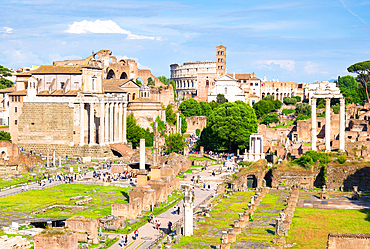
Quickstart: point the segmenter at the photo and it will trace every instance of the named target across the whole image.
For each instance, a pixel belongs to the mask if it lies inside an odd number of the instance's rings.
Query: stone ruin
[[[34,248],[37,249],[51,249],[49,248],[58,249],[79,249],[78,236],[78,234],[72,232],[66,229],[62,228],[54,228],[50,229],[46,229],[41,233],[35,236],[34,239]]]
[[[351,199],[354,200],[359,200],[360,198],[360,196],[358,192],[358,187],[357,186],[353,186],[353,190]]]
[[[328,236],[327,249],[349,249],[366,248],[370,248],[370,234],[360,234],[340,233],[330,233]]]
[[[65,228],[77,235],[77,242],[81,242],[97,244],[99,243],[98,234],[98,220],[89,218],[87,218],[80,216],[75,216],[70,218],[65,221]]]
[[[30,241],[25,238],[24,238],[21,236],[8,237],[7,235],[3,235],[5,236],[0,236],[0,248],[19,249],[27,249],[31,247]]]
[[[126,224],[126,220],[123,218],[118,217],[113,215],[108,215],[99,219],[99,227],[103,227],[105,229],[109,231],[116,231],[116,230],[125,228]]]
[[[330,198],[329,197],[328,193],[327,192],[326,187],[327,186],[323,185],[322,192],[320,194],[320,198],[321,200],[326,199]]]

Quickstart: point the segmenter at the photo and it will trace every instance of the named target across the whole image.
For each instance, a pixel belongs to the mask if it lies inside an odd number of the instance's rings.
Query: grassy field
[[[35,210],[55,204],[59,204],[74,205],[75,201],[70,200],[71,197],[79,195],[92,197],[94,201],[84,206],[88,207],[85,210],[77,212],[73,212],[70,210],[51,209],[37,215],[38,217],[65,218],[75,215],[79,215],[92,218],[95,218],[107,215],[111,213],[111,209],[110,205],[114,203],[127,203],[128,201],[127,194],[128,188],[93,185],[71,184],[66,184],[42,190],[32,190],[15,195],[2,198],[0,198],[0,210],[4,213],[22,212]],[[90,191],[94,189],[98,192],[92,193],[84,193],[84,191]]]
[[[368,233],[370,229],[370,211],[363,210],[359,211],[355,210],[330,210],[322,209],[300,208],[296,208],[295,211],[292,225],[287,238],[287,243],[298,243],[294,248],[310,249],[319,248],[326,248],[327,239],[329,233]]]
[[[221,229],[232,227],[234,220],[238,219],[238,214],[246,210],[248,204],[251,196],[255,194],[254,192],[237,192],[226,199],[222,199],[222,202],[212,209],[211,213],[213,217],[206,217],[206,222],[200,223],[202,222],[197,222],[197,229],[194,229],[194,235],[190,237],[182,237],[179,244],[174,245],[175,248],[185,248],[187,245],[187,248],[210,248],[210,245],[217,245],[221,242],[220,237],[214,236],[220,228]],[[219,200],[219,197],[212,202],[215,203]]]

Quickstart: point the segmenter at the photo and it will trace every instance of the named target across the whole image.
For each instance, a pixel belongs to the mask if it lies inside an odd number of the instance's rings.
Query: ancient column
[[[183,199],[184,205],[184,236],[192,236],[193,234],[193,213],[192,196],[191,187],[188,185],[184,185],[184,195]]]
[[[110,143],[113,143],[114,140],[113,139],[114,137],[113,136],[114,132],[113,134],[113,129],[114,113],[114,103],[110,103],[110,129],[109,139]]]
[[[122,143],[123,139],[122,137],[123,127],[122,123],[123,113],[122,105],[124,104],[120,103],[118,105],[119,108],[118,113],[119,111],[118,118],[118,124],[119,122],[118,129],[118,142]]]
[[[109,103],[106,103],[105,106],[105,133],[104,131],[105,135],[105,144],[109,144],[109,117]]]
[[[339,131],[339,150],[343,152],[345,151],[345,100],[342,96],[342,98],[340,98],[340,113],[339,120],[340,118]]]
[[[49,167],[49,149],[47,149],[47,167]]]
[[[316,145],[317,136],[316,129],[316,98],[312,98],[311,101],[311,150],[315,151],[317,150]]]
[[[79,145],[82,146],[84,145],[84,103],[80,103],[80,141]]]
[[[140,164],[139,169],[141,170],[145,170],[145,139],[140,139]]]
[[[127,103],[124,103],[123,118],[123,140],[122,138],[123,143],[125,143],[126,145],[127,141],[127,123],[126,125],[127,119]]]
[[[330,139],[331,141],[330,130],[331,127],[330,122],[331,118],[330,107],[330,102],[331,98],[325,98],[326,105],[325,110],[325,150],[326,152],[330,152],[331,151],[330,146]]]
[[[61,161],[61,157],[59,155],[58,158],[59,164],[58,162],[60,168],[62,165]]]
[[[119,138],[119,121],[118,123],[119,117],[118,118],[119,114],[119,104],[120,103],[116,102],[114,108],[114,115],[115,113],[114,118],[114,142],[118,142]]]
[[[179,133],[180,133],[179,127],[180,119],[179,112],[177,112],[177,117],[176,128],[176,132]]]
[[[94,131],[95,127],[94,122],[94,110],[93,103],[90,103],[90,122],[89,137],[90,137],[89,140],[89,145],[93,145],[95,144],[94,137]]]
[[[55,149],[53,152],[53,167],[56,167],[56,163],[55,154]]]
[[[100,104],[100,127],[99,134],[100,136],[99,143],[101,146],[104,145],[105,142],[104,137],[105,129],[104,125],[105,121],[104,117],[105,111],[104,104],[103,100]]]

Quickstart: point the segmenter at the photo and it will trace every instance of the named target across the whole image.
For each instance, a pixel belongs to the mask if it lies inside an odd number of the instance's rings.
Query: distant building
[[[234,102],[238,100],[245,102],[245,96],[244,92],[239,86],[237,80],[230,76],[226,74],[221,76],[214,81],[214,86],[212,90],[210,90],[210,94],[208,96],[208,100],[209,102],[216,101],[218,93],[219,94],[223,94],[228,101],[229,102]]]
[[[225,74],[226,70],[226,47],[222,45],[216,46],[216,61],[194,62],[187,62],[182,65],[176,63],[170,65],[171,73],[171,79],[175,81],[176,87],[176,92],[180,101],[187,94],[191,94],[191,96],[199,101],[208,101],[207,96],[214,80],[221,75]]]

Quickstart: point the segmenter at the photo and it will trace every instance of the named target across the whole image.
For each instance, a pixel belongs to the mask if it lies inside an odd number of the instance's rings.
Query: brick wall
[[[191,117],[186,117],[187,126],[187,130],[186,133],[189,134],[196,134],[196,129],[200,129],[201,131],[206,127],[207,121],[207,117],[205,116],[195,116]]]
[[[328,236],[327,249],[359,249],[357,248],[366,249],[370,249],[370,234],[359,234],[337,233],[330,233]]]

